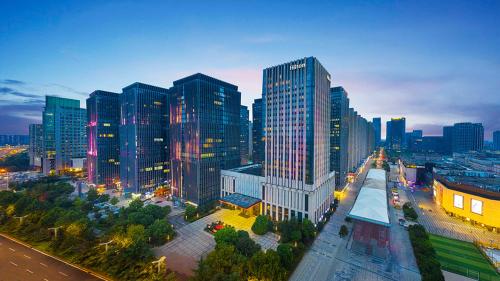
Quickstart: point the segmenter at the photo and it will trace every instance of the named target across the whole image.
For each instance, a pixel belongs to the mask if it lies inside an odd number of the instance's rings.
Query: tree
[[[196,216],[197,212],[197,208],[189,204],[186,206],[185,213],[186,218],[187,216],[187,220],[191,220],[192,219]]]
[[[87,193],[87,200],[90,202],[95,202],[93,201],[97,200],[98,196],[99,196],[97,190],[94,188],[90,188],[88,192]]]
[[[97,197],[98,202],[102,203],[103,202],[108,202],[110,198],[111,197],[107,194],[102,194],[98,196],[98,199]]]
[[[163,208],[159,206],[150,204],[152,205],[147,205],[147,206],[143,208],[143,212],[150,215],[156,219],[163,219],[167,216],[168,212],[168,210],[167,208]]]
[[[237,241],[238,237],[238,234],[233,226],[226,226],[225,227],[218,231],[214,234],[214,238],[218,246],[219,245],[224,244],[235,245]]]
[[[159,245],[164,244],[166,240],[168,235],[171,237],[173,236],[174,232],[172,227],[167,221],[163,219],[164,220],[156,219],[153,224],[151,224],[147,230],[147,235],[151,238],[151,242],[155,245]]]
[[[271,223],[269,219],[266,215],[260,215],[256,217],[255,221],[252,226],[252,230],[255,234],[259,235],[263,235],[267,233],[269,231]]]
[[[203,260],[201,260],[193,278],[194,281],[209,280],[247,280],[247,262],[246,258],[237,252],[234,246],[225,244],[222,244],[213,251]]]
[[[342,225],[339,231],[339,236],[341,237],[345,237],[348,233],[348,229],[346,225]]]
[[[313,241],[315,235],[316,229],[313,223],[308,219],[304,219],[302,223],[302,235],[304,243],[309,243]]]
[[[115,204],[119,203],[119,199],[116,197],[112,197],[110,201],[110,203],[113,205],[117,205]]]
[[[267,253],[261,252],[256,253],[250,260],[249,265],[249,269],[250,275],[260,280],[278,281],[282,281],[286,280],[286,273],[285,269],[281,266],[280,261],[280,257],[276,251],[270,249],[265,252]]]
[[[238,237],[235,243],[235,246],[238,252],[247,257],[251,257],[252,256],[261,249],[260,245],[254,242],[249,236],[248,232],[241,230],[240,229],[237,233]]]
[[[131,201],[127,209],[127,212],[134,212],[138,211],[142,208],[144,204],[143,203],[140,199],[135,199]]]
[[[293,247],[288,244],[280,244],[277,248],[277,252],[280,258],[280,263],[281,261],[282,266],[288,270],[290,270],[293,264],[294,255],[293,254]]]

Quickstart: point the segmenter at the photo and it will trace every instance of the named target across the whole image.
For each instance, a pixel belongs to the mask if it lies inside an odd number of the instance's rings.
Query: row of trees
[[[418,215],[413,207],[412,207],[410,202],[407,202],[403,204],[403,209],[404,217],[407,219],[413,220],[413,221],[417,220],[418,216]]]
[[[437,260],[436,253],[432,245],[428,235],[425,229],[422,225],[417,224],[409,226],[409,233],[410,239],[416,259],[421,275],[423,281],[444,281],[444,277],[441,270],[439,261]]]
[[[90,191],[86,199],[69,197],[74,189],[70,184],[63,182],[56,178],[52,177],[22,184],[15,185],[16,192],[8,191],[0,191],[0,230],[72,262],[106,274],[120,280],[159,280],[163,278],[151,264],[154,258],[151,248],[164,243],[176,234],[166,217],[170,211],[170,207],[161,207],[154,205],[143,206],[141,201],[132,201],[127,208],[123,208],[116,214],[110,210],[106,211],[106,215],[95,219],[89,219],[89,214],[97,209],[95,203],[109,201],[109,195],[98,195],[94,190]]]
[[[24,171],[29,170],[30,166],[29,165],[29,156],[27,151],[26,151],[24,152],[23,152],[8,156],[1,160],[0,161],[0,168],[6,169],[11,172],[22,171]]]

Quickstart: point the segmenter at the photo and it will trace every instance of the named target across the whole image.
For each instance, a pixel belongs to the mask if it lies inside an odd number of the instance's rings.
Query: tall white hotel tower
[[[307,218],[316,224],[328,209],[333,200],[334,184],[334,172],[330,172],[329,165],[330,133],[330,75],[315,57],[308,57],[265,69],[263,73],[263,94],[265,145],[265,182],[262,193],[262,212],[270,216],[275,220],[284,220],[294,217],[300,219]]]

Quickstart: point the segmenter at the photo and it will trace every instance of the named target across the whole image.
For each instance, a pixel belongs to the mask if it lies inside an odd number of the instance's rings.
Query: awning
[[[247,209],[261,202],[261,200],[257,198],[245,195],[238,193],[234,193],[226,196],[220,199],[220,201],[234,205],[235,205],[242,208]]]

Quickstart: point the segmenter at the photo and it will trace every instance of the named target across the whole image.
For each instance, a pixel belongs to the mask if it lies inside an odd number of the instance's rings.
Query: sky
[[[261,97],[263,68],[314,55],[332,75],[332,86],[342,85],[349,93],[350,105],[367,119],[382,117],[384,128],[387,118],[406,116],[407,130],[424,129],[424,135],[441,135],[443,126],[459,122],[482,122],[485,127],[485,137],[490,140],[492,131],[500,129],[500,1],[225,1],[37,1],[3,1],[0,5],[0,134],[28,134],[28,123],[40,123],[45,94],[80,99],[83,108],[88,94],[96,89],[120,92],[123,87],[137,81],[167,88],[176,80],[191,74],[200,72],[237,85],[242,94],[242,104],[250,107],[254,99]]]

